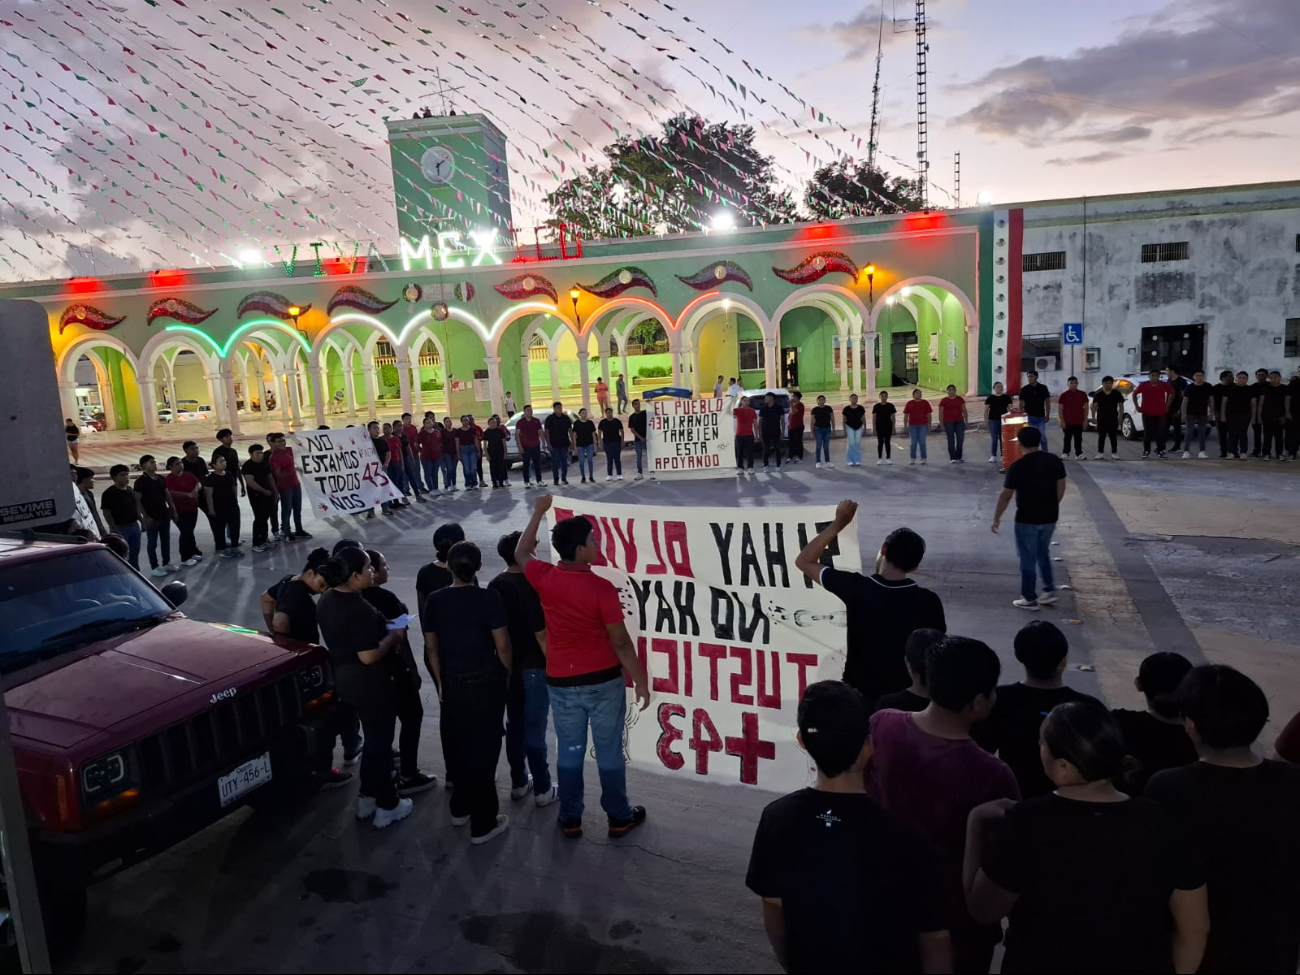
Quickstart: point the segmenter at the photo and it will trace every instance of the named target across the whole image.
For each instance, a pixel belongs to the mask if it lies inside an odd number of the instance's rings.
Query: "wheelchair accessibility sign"
[[[1065,323],[1063,326],[1063,336],[1062,340],[1064,345],[1082,345],[1084,328],[1082,323]]]

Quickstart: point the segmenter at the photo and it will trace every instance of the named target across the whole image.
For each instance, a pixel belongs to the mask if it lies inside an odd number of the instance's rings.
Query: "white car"
[[[171,423],[175,419],[175,415],[171,409],[159,409],[157,412],[157,419],[159,423]]]

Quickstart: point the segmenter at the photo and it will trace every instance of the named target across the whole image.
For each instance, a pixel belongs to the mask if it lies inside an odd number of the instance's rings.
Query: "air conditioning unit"
[[[1034,363],[1035,370],[1039,372],[1053,372],[1058,370],[1058,359],[1054,356],[1040,356],[1035,358]]]

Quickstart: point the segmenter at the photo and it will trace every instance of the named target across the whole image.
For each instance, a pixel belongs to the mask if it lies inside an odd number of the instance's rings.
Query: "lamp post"
[[[578,303],[580,295],[580,291],[574,287],[569,293],[573,304],[575,319],[579,332],[581,332],[582,326],[580,315],[578,308]]]

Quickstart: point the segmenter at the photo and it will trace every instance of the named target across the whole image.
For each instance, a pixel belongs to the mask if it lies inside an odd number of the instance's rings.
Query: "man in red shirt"
[[[738,475],[747,469],[753,471],[754,449],[754,426],[757,416],[756,411],[752,408],[748,397],[742,397],[733,412],[735,423],[735,456]]]
[[[1161,379],[1160,369],[1151,369],[1148,374],[1148,379],[1137,386],[1133,398],[1142,416],[1144,429],[1143,446],[1143,459],[1148,459],[1154,441],[1159,459],[1165,458],[1165,420],[1169,404],[1174,394],[1172,387]]]
[[[453,418],[448,414],[444,419],[441,430],[442,446],[442,470],[444,481],[444,491],[453,492],[457,490],[457,473],[459,462],[459,440],[453,427]]]
[[[442,433],[432,413],[427,413],[424,418],[422,427],[411,439],[412,444],[417,448],[426,486],[430,493],[438,494],[439,475],[442,453]]]
[[[950,464],[964,463],[964,435],[968,419],[968,413],[964,397],[958,395],[955,385],[949,384],[946,389],[946,394],[939,402],[940,417],[946,436]]]
[[[280,499],[280,520],[283,539],[288,540],[313,538],[302,526],[302,489],[292,448],[288,447],[285,435],[277,432],[267,435],[271,450],[269,461]],[[291,515],[295,528],[291,530]]]
[[[787,463],[800,463],[804,456],[803,440],[805,427],[805,406],[802,401],[802,393],[794,390],[791,394],[791,404],[788,416],[788,452]]]
[[[525,488],[531,488],[530,470],[534,476],[538,484],[542,484],[541,463],[541,440],[542,422],[534,416],[531,404],[523,406],[523,416],[516,422],[515,431],[522,457],[524,484]]]
[[[514,557],[540,598],[547,624],[546,672],[557,743],[557,775],[560,799],[559,826],[567,838],[582,836],[583,772],[589,724],[602,788],[601,805],[607,816],[609,837],[621,837],[646,820],[645,806],[632,806],[627,797],[623,739],[627,706],[624,671],[629,675],[641,711],[649,705],[648,677],[626,627],[618,591],[609,580],[593,572],[591,564],[600,556],[590,521],[580,516],[558,521],[551,533],[551,545],[560,562],[553,564],[534,558],[539,527],[554,499],[548,494],[537,499],[531,520],[519,540]]]
[[[1068,380],[1068,389],[1058,397],[1058,415],[1064,431],[1063,457],[1069,456],[1072,442],[1076,459],[1083,459],[1082,444],[1082,436],[1090,404],[1087,393],[1079,389],[1077,377],[1071,376]]]
[[[425,500],[420,496],[427,490],[436,490],[436,484],[431,488],[425,488],[422,477],[422,466],[418,443],[418,429],[413,423],[412,413],[403,413],[401,419],[401,433],[404,439],[404,448],[403,461],[408,482],[420,501]]]
[[[921,389],[915,387],[912,392],[912,398],[905,404],[904,411],[909,430],[910,464],[917,464],[918,447],[920,454],[920,463],[924,465],[927,460],[927,436],[933,408],[924,397]]]

